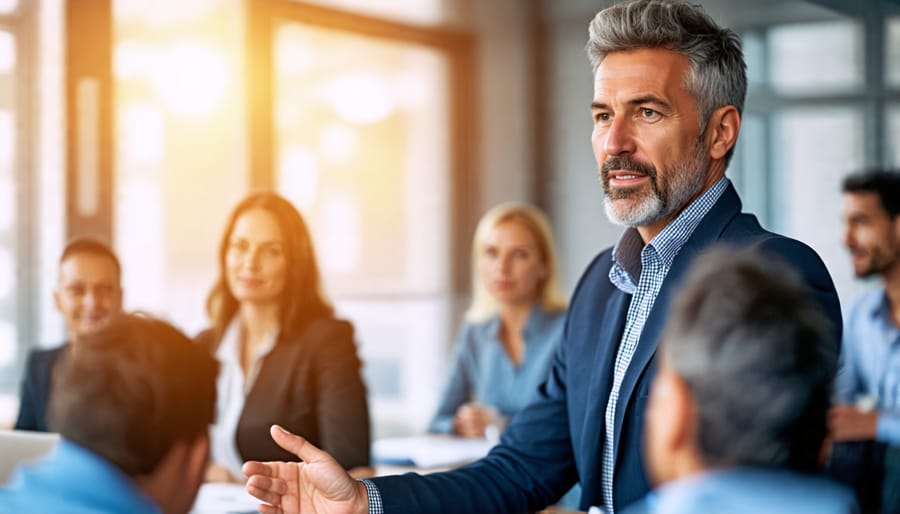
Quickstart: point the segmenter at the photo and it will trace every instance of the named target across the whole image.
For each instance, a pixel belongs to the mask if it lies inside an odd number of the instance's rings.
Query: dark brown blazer
[[[236,431],[236,445],[242,459],[264,461],[297,461],[297,457],[277,446],[270,437],[269,426],[278,424],[290,431],[304,437],[316,446],[331,454],[346,469],[370,464],[370,428],[365,386],[361,377],[361,362],[357,355],[352,325],[346,321],[324,318],[311,321],[299,334],[281,334],[273,349],[263,359],[260,371],[247,397]],[[196,341],[214,354],[219,343],[210,329],[197,335]]]

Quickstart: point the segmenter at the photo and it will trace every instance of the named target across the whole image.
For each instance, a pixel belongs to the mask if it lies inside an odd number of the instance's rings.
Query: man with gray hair
[[[658,486],[644,501],[626,510],[628,514],[758,513],[777,514],[846,514],[858,511],[852,492],[822,477],[801,472],[814,472],[825,436],[831,386],[838,357],[835,345],[821,344],[833,337],[829,321],[809,296],[805,286],[793,271],[752,252],[716,250],[698,258],[672,306],[657,354],[659,361],[647,407],[645,457],[651,477]]]
[[[831,350],[835,352],[842,321],[834,285],[820,258],[805,244],[764,230],[754,216],[742,213],[740,199],[725,174],[738,135],[746,87],[746,71],[738,35],[716,24],[700,7],[680,0],[633,0],[603,9],[590,24],[588,50],[594,76],[592,143],[609,219],[627,227],[615,246],[600,253],[585,271],[571,301],[563,337],[548,376],[529,405],[512,418],[499,443],[487,457],[460,470],[423,476],[406,475],[354,481],[327,455],[304,440],[273,427],[272,436],[279,445],[301,457],[303,463],[244,463],[250,493],[271,505],[260,507],[263,513],[498,513],[534,511],[554,502],[577,481],[583,488],[580,509],[599,504],[614,512],[643,497],[650,488],[641,457],[646,402],[656,365],[656,349],[671,299],[696,255],[718,243],[751,248],[776,256],[803,273],[803,279],[831,322]]]

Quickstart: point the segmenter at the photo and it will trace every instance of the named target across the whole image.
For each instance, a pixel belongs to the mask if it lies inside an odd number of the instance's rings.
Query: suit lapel
[[[604,413],[612,381],[612,370],[617,348],[624,328],[627,310],[631,297],[611,286],[611,292],[607,297],[602,313],[598,312],[591,322],[596,328],[586,334],[591,340],[586,343],[595,349],[590,370],[588,381],[589,387],[586,405],[582,406],[586,409],[581,432],[582,438],[577,450],[586,464],[582,469],[582,484],[599,484],[601,470],[599,464],[600,449],[604,432]],[[584,494],[597,496],[588,499],[595,503],[600,503],[599,488],[585,487]]]
[[[719,199],[696,228],[689,239],[682,247],[673,261],[643,328],[638,345],[621,384],[615,419],[615,455],[618,460],[620,448],[619,440],[626,414],[636,387],[646,371],[655,353],[666,318],[671,299],[677,292],[681,282],[697,254],[713,245],[719,238],[726,225],[740,212],[741,204],[733,186],[729,185]],[[641,431],[644,427],[632,427]]]

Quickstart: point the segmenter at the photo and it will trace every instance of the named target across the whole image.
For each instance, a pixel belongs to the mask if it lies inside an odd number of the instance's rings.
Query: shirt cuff
[[[384,514],[383,502],[378,489],[373,482],[366,479],[361,479],[360,482],[362,482],[367,492],[368,498],[369,514]]]

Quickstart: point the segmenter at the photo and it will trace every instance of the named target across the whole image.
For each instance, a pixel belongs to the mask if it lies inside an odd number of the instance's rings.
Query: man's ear
[[[736,143],[741,123],[740,115],[736,107],[729,105],[714,110],[709,119],[706,129],[706,137],[709,147],[710,157],[714,159],[723,159]]]
[[[651,400],[661,403],[660,407],[665,411],[665,429],[662,433],[663,439],[661,443],[669,454],[675,454],[685,449],[691,442],[693,435],[694,416],[693,401],[688,385],[672,368],[664,367],[659,374],[653,392],[657,397]]]
[[[208,433],[203,433],[197,437],[195,441],[191,444],[187,458],[187,467],[191,472],[192,475],[196,474],[201,484],[209,461],[210,449],[210,441]],[[190,477],[193,481],[194,476]]]
[[[671,398],[672,403],[671,412],[673,426],[671,443],[674,449],[693,449],[695,439],[696,413],[693,396],[687,383],[681,376],[673,372],[670,375],[672,393]]]

